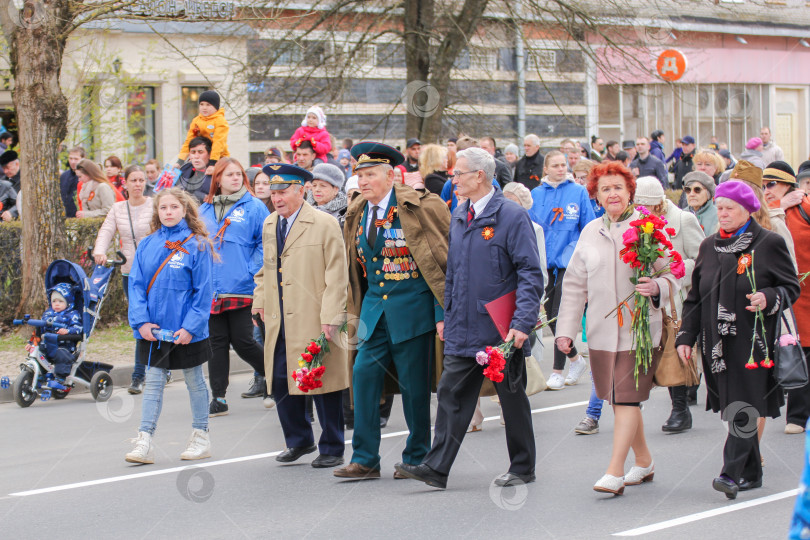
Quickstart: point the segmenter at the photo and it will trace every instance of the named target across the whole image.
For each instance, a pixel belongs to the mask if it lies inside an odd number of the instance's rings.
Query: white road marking
[[[215,461],[202,461],[183,466],[105,478],[50,487],[12,493],[8,496],[19,497],[24,497],[105,484],[168,474],[179,472],[189,467],[195,467],[206,468],[273,457],[279,455],[281,451],[265,453]],[[588,401],[577,402],[532,410],[532,414],[547,412],[586,405]],[[409,431],[396,432],[383,434],[382,439],[409,435]],[[483,421],[490,421],[499,420],[500,416],[486,417]],[[351,444],[351,439],[345,441],[346,446]]]
[[[738,503],[723,507],[697,513],[621,532],[615,533],[612,536],[620,536],[624,537],[639,536],[682,525],[709,518],[741,510],[796,496],[798,492],[797,488],[783,492],[752,500]]]

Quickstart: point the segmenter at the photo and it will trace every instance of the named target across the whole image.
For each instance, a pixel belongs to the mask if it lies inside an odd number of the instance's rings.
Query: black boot
[[[686,386],[669,387],[672,403],[672,411],[670,417],[662,427],[663,432],[677,433],[685,431],[692,428],[692,418],[687,403],[687,398],[688,390]]]
[[[697,394],[700,382],[696,385],[687,387],[687,405],[691,406],[697,404]]]
[[[255,376],[251,381],[251,385],[249,389],[241,394],[241,398],[251,398],[264,397],[266,394],[266,386],[265,377],[261,376]]]

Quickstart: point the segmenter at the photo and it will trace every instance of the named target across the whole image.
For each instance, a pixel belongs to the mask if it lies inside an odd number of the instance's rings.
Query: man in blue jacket
[[[567,161],[564,154],[558,151],[552,151],[547,154],[545,161],[545,174],[540,185],[532,190],[533,206],[529,213],[532,220],[544,229],[549,280],[545,293],[545,309],[548,319],[554,319],[557,315],[561,301],[563,279],[567,266],[582,230],[595,217],[587,192],[583,186],[575,183],[567,173]],[[573,347],[567,357],[572,359],[568,377],[563,379],[562,374],[567,356],[555,347],[554,354],[553,371],[547,382],[549,390],[560,390],[566,385],[574,385],[586,371],[587,363]],[[554,333],[556,327],[556,323],[549,325]]]
[[[513,340],[516,351],[508,360],[504,380],[495,383],[505,420],[507,445],[510,461],[509,471],[494,481],[500,487],[535,481],[536,454],[530,406],[525,390],[526,378],[524,354],[528,354],[529,336],[537,322],[543,288],[543,279],[534,229],[525,210],[505,199],[502,192],[494,189],[490,182],[495,169],[494,158],[478,147],[459,152],[453,181],[461,195],[469,199],[452,213],[445,292],[444,365],[437,393],[438,405],[433,445],[420,465],[397,464],[395,469],[403,475],[442,489],[446,487],[447,477],[473,415],[484,377],[483,368],[476,360],[477,353],[500,342],[500,335],[485,306],[490,302],[510,293],[516,293],[516,306],[505,341]]]

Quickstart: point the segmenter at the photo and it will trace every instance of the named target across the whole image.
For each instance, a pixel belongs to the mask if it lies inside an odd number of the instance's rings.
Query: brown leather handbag
[[[661,339],[661,343],[655,354],[660,358],[653,379],[655,385],[664,387],[687,386],[693,386],[699,384],[699,376],[694,362],[695,354],[686,363],[682,362],[676,350],[675,341],[681,326],[681,322],[677,317],[677,311],[675,306],[673,290],[670,282],[669,286],[670,294],[670,315],[663,309],[663,323]]]

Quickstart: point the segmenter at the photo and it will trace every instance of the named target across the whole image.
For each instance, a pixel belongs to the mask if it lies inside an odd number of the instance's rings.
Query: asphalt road
[[[23,411],[14,404],[0,404],[0,538],[223,538],[519,538],[608,538],[634,535],[644,538],[786,538],[803,460],[804,436],[783,435],[784,421],[768,421],[761,452],[766,460],[764,486],[729,501],[709,485],[720,469],[725,430],[718,415],[702,411],[705,397],[701,392],[691,432],[667,436],[659,428],[670,412],[667,390],[656,389],[644,410],[648,439],[657,466],[654,482],[626,489],[624,496],[612,497],[591,491],[607,466],[612,442],[612,413],[606,408],[599,435],[577,436],[572,429],[583,416],[590,385],[584,378],[580,385],[531,397],[538,454],[536,483],[515,488],[497,489],[491,482],[509,467],[497,405],[482,399],[486,421],[481,432],[467,435],[444,492],[411,480],[392,480],[393,467],[403,450],[406,429],[399,397],[382,442],[383,479],[363,482],[338,481],[329,470],[312,469],[310,455],[291,465],[281,465],[272,458],[285,447],[276,411],[264,409],[260,400],[239,398],[251,375],[233,375],[229,393],[230,415],[211,419],[213,459],[182,463],[179,458],[191,430],[188,396],[182,381],[168,386],[156,437],[156,464],[145,466],[126,464],[124,454],[132,448],[127,439],[136,435],[140,412],[140,397],[132,398],[121,388],[107,404],[96,404],[87,393],[58,401],[38,402]],[[547,360],[541,364],[548,375],[550,367]],[[347,442],[347,461],[352,449]]]

